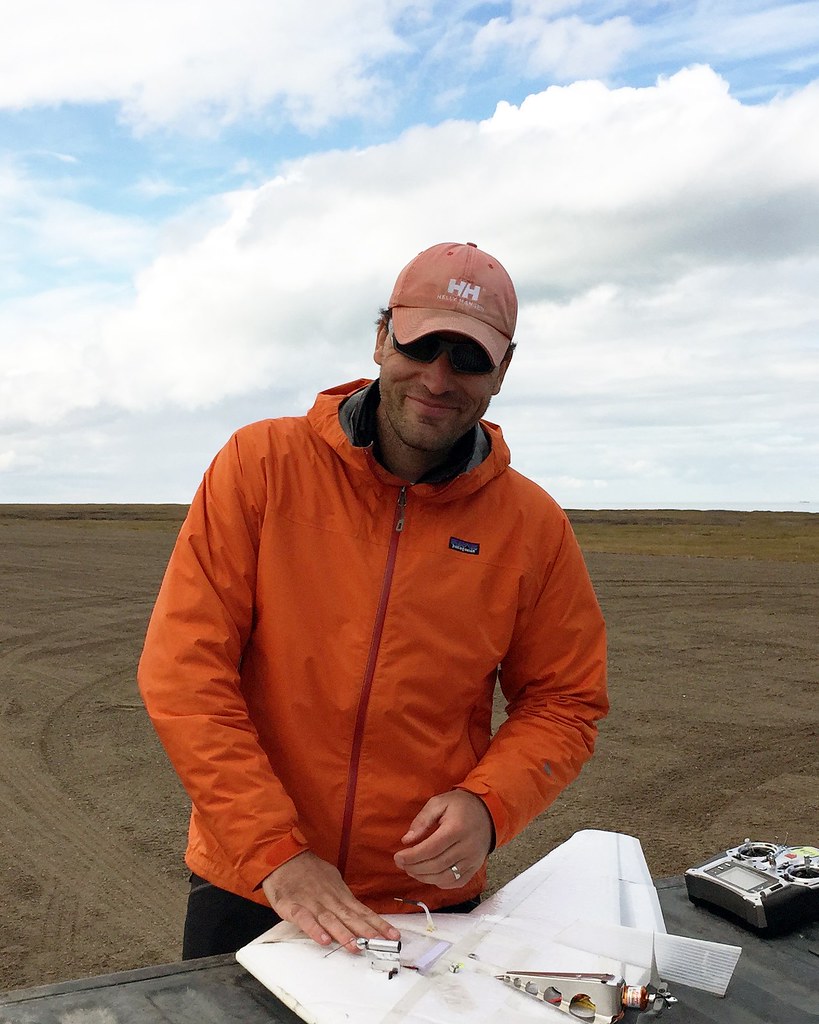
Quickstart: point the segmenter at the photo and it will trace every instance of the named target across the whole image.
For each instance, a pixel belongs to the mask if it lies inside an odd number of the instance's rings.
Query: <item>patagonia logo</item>
[[[480,544],[463,540],[456,537],[450,537],[449,544],[449,548],[463,553],[475,555],[479,553],[480,548]]]

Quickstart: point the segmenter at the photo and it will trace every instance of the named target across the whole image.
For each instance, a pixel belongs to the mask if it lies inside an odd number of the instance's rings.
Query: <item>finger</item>
[[[321,904],[309,906],[299,903],[283,908],[281,916],[295,924],[306,935],[321,945],[327,945],[334,942],[344,946],[348,951],[355,954],[360,953],[354,941],[359,937],[371,938],[380,937],[396,940],[400,939],[400,931],[359,903],[358,907],[340,906],[335,910]]]
[[[299,904],[286,908],[282,908],[279,912],[283,919],[289,921],[300,929],[306,936],[322,946],[327,946],[332,942],[334,937],[316,918],[313,912],[306,907]]]
[[[473,843],[456,842],[450,845],[442,855],[429,858],[420,857],[416,860],[413,856],[414,851],[401,851],[394,856],[395,864],[413,878],[443,888],[463,886],[475,873],[485,861],[485,852]],[[457,868],[457,878],[453,867]]]
[[[357,899],[349,891],[346,898],[329,904],[327,908],[329,914],[335,917],[338,922],[356,937],[374,938],[379,937],[396,940],[400,938],[400,931]],[[319,920],[325,924],[325,918],[320,916]]]
[[[453,822],[446,822],[442,813],[435,821],[436,827],[430,834],[427,829],[427,834],[419,832],[417,841],[408,845],[397,854],[399,866],[403,866],[407,863],[417,864],[435,859],[448,859],[452,854],[453,848],[462,838],[461,832],[455,827]],[[406,843],[409,832],[403,838]]]
[[[407,844],[417,842],[436,829],[445,810],[445,807],[441,807],[437,797],[433,797],[426,803],[413,820],[409,828],[402,838],[402,843]]]
[[[442,815],[438,822],[438,827],[430,834],[420,839],[414,845],[410,845],[397,853],[399,866],[409,863],[414,864],[435,860],[451,862],[457,846],[463,856],[463,843],[471,839],[454,817],[446,818]]]
[[[461,862],[441,868],[428,870],[408,869],[407,874],[424,884],[432,885],[440,889],[458,889],[466,885],[478,869]],[[457,873],[453,871],[453,867],[457,868]]]
[[[355,926],[351,927],[344,921],[330,911],[322,911],[319,915],[318,922],[325,931],[332,936],[333,940],[343,946],[349,952],[355,955],[360,953],[355,941],[359,936],[361,929]]]
[[[457,867],[458,873],[464,874],[464,865],[478,863],[480,858],[471,854],[463,844],[453,844],[445,850],[443,854],[431,857],[413,856],[413,851],[401,851],[394,856],[397,866],[412,876],[421,879],[430,879],[448,873],[454,876],[453,866]]]
[[[360,905],[363,912],[356,915],[355,920],[351,923],[349,919],[345,919],[347,926],[357,930],[356,937],[374,938],[380,937],[396,941],[400,939],[401,933],[397,928],[364,906]]]
[[[311,851],[305,851],[272,872],[261,884],[271,906],[283,919],[292,922],[313,940],[325,945],[334,940],[343,943],[349,943],[350,938],[360,936],[371,938],[378,936],[395,940],[400,939],[400,932],[355,897],[346,885],[335,867],[317,857]]]
[[[323,946],[336,943],[355,956],[361,954],[356,941],[362,931],[366,933],[367,929],[351,929],[331,911],[320,910],[317,917],[309,908],[299,906],[296,910],[291,920],[307,936]]]
[[[411,866],[417,869],[424,869],[429,873],[433,873],[455,862],[458,843],[436,833],[433,836],[416,845],[400,851],[394,855],[394,860],[399,867],[406,870]]]

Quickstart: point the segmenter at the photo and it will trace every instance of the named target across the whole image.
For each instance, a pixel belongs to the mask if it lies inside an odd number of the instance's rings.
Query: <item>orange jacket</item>
[[[321,393],[307,417],[267,420],[239,430],[210,465],[181,530],[152,615],[139,668],[140,687],[153,723],[193,803],[186,864],[216,885],[264,904],[260,883],[272,870],[307,847],[339,867],[353,894],[381,914],[401,909],[394,897],[425,901],[432,909],[475,896],[485,885],[485,869],[461,889],[445,891],[421,884],[396,868],[392,857],[413,817],[430,796],[458,787],[479,795],[492,815],[498,846],[512,838],[574,778],[593,749],[597,720],[606,713],[604,624],[578,547],[565,515],[543,490],[508,466],[509,453],[498,427],[484,422],[493,448],[481,465],[447,483],[406,485],[378,465],[369,448],[353,447],[339,422],[338,404],[366,381]],[[499,664],[509,719],[490,737],[493,692]]]

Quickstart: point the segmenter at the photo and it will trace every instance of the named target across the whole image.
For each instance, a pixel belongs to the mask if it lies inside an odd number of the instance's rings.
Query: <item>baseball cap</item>
[[[511,279],[500,262],[471,243],[441,243],[419,253],[399,274],[389,301],[396,337],[404,345],[432,332],[447,331],[460,333],[474,340],[486,350],[495,366],[499,365],[513,337],[517,316],[517,298]]]

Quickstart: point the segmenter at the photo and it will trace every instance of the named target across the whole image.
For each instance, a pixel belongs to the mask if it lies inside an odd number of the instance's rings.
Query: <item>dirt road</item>
[[[23,513],[8,506],[0,514],[0,990],[176,960],[186,885],[183,854],[187,802],[149,726],[136,692],[134,674],[145,626],[178,525],[178,509],[123,508],[116,514],[66,508]],[[493,856],[491,879],[494,888],[581,828],[615,829],[640,837],[654,876],[670,875],[745,837],[818,842],[816,609],[819,605],[818,565],[716,558],[598,553],[586,557],[609,623],[612,713],[603,726],[597,753],[580,778],[522,837]]]

